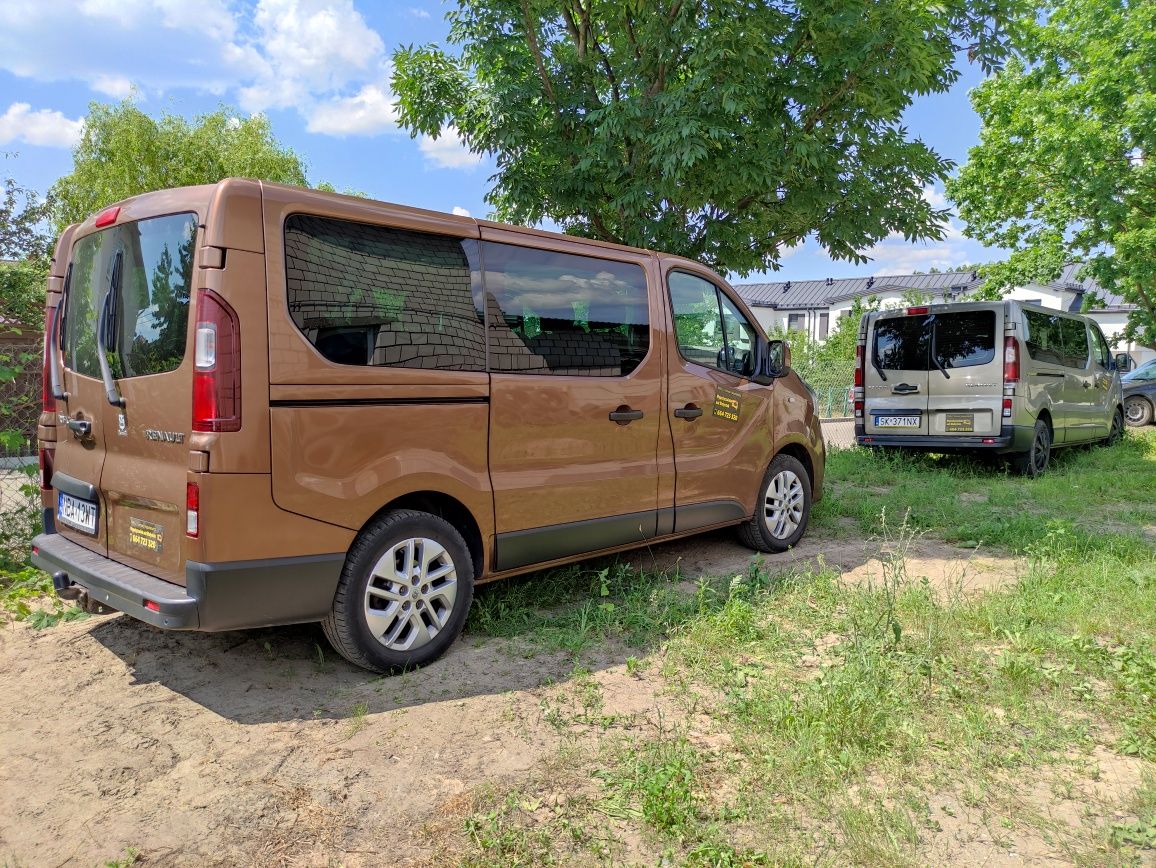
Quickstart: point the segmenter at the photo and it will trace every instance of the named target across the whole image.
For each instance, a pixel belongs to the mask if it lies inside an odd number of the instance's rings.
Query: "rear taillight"
[[[1015,337],[1009,335],[1005,337],[1004,356],[1004,367],[1003,378],[1005,385],[1017,383],[1020,378],[1019,349],[1018,343]]]
[[[45,412],[56,413],[56,401],[52,389],[52,378],[50,366],[54,355],[52,351],[53,343],[56,339],[53,329],[55,319],[56,307],[49,307],[46,311],[44,329],[44,347],[42,367],[42,407]]]
[[[223,299],[210,290],[201,289],[198,295],[194,359],[192,430],[204,432],[223,432],[238,431],[241,426],[241,387],[239,325],[236,313]]]
[[[853,406],[855,418],[862,418],[864,409],[864,388],[865,348],[864,344],[857,344],[856,349],[853,390]]]
[[[195,538],[199,536],[199,488],[198,483],[188,482],[186,486],[186,532],[189,537]]]

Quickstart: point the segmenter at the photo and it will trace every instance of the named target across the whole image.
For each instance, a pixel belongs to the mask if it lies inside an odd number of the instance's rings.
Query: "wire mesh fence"
[[[20,340],[0,342],[0,466],[9,465],[20,459],[36,455],[36,431],[41,408],[41,395],[40,348],[38,338],[21,336]]]
[[[852,407],[851,389],[854,376],[854,360],[836,362],[804,363],[796,367],[797,374],[809,385],[816,397],[816,413],[822,419],[843,418],[851,415]]]

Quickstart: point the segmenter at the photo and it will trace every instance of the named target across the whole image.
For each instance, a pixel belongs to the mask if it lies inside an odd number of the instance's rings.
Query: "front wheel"
[[[1038,419],[1035,424],[1031,446],[1027,452],[1015,454],[1012,459],[1012,465],[1021,474],[1034,478],[1043,474],[1047,468],[1050,457],[1052,437],[1050,429],[1044,420]]]
[[[1118,407],[1114,412],[1108,437],[1103,441],[1104,445],[1110,446],[1118,444],[1123,437],[1125,425],[1125,419],[1124,412]]]
[[[1136,396],[1126,399],[1124,406],[1124,415],[1126,423],[1133,427],[1142,427],[1152,423],[1153,417],[1153,405],[1143,397]]]
[[[325,634],[335,650],[352,663],[375,672],[393,672],[425,665],[439,657],[454,642],[464,625],[473,597],[473,562],[464,539],[454,527],[440,517],[419,511],[397,510],[377,518],[355,540],[346,559],[330,614],[322,623]]]
[[[811,480],[803,464],[793,456],[781,454],[773,459],[764,478],[754,516],[739,528],[740,537],[744,544],[757,551],[771,553],[783,552],[796,545],[806,532],[811,506]]]

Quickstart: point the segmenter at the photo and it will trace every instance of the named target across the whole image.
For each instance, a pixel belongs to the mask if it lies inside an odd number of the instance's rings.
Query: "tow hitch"
[[[73,582],[65,572],[58,570],[52,577],[54,587],[58,597],[74,602],[77,606],[87,613],[97,615],[109,614],[119,611],[104,602],[94,599],[87,589]]]

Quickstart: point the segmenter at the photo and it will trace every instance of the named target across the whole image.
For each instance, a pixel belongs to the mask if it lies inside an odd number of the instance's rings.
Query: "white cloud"
[[[254,19],[258,34],[252,45],[258,70],[256,81],[240,89],[241,105],[250,112],[269,108],[298,106],[313,95],[336,93],[351,83],[377,74],[384,60],[384,45],[380,36],[367,25],[350,0],[259,0]]]
[[[123,99],[129,96],[133,90],[133,85],[130,79],[122,76],[110,75],[98,75],[90,86],[95,91],[117,99]]]
[[[397,114],[392,95],[384,88],[374,85],[366,85],[353,97],[336,98],[316,106],[308,117],[307,131],[337,136],[358,135],[372,135],[396,129]]]
[[[410,14],[421,19],[428,19],[431,17],[429,12],[424,9],[417,7],[411,7],[409,10]]]
[[[83,132],[84,126],[83,119],[71,120],[58,111],[43,109],[32,111],[29,103],[12,103],[0,118],[0,144],[19,142],[31,145],[54,147],[71,148],[78,142]]]
[[[442,168],[466,169],[475,167],[482,162],[482,157],[468,150],[461,141],[457,129],[451,125],[443,129],[441,135],[436,139],[423,135],[419,139],[419,148],[428,162]]]
[[[454,206],[452,210],[452,214],[459,216],[466,217],[471,217],[471,212],[468,210],[460,206]]]

